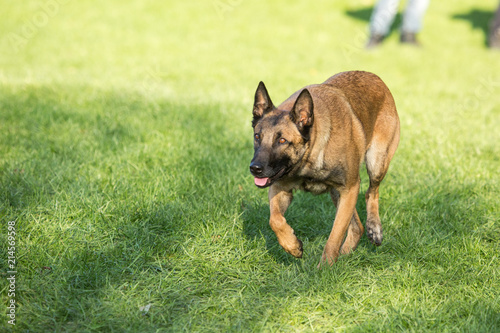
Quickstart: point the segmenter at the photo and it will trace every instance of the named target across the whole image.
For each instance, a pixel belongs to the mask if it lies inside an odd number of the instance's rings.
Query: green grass
[[[418,49],[399,45],[396,30],[379,50],[365,52],[367,18],[373,1],[222,1],[108,1],[104,2],[44,1],[3,2],[0,28],[0,284],[2,304],[8,303],[7,221],[16,221],[17,274],[16,285],[16,330],[22,332],[282,332],[391,332],[395,331],[464,332],[500,332],[500,185],[500,53],[485,48],[485,29],[498,1],[488,0],[479,5],[463,0],[447,4],[432,1],[420,38],[425,47]],[[334,73],[353,69],[370,70],[381,76],[394,94],[402,123],[401,143],[381,189],[381,216],[385,235],[383,246],[375,248],[364,236],[357,250],[328,269],[315,269],[335,216],[329,197],[298,193],[286,216],[304,243],[305,257],[300,261],[283,252],[268,225],[267,191],[256,189],[247,168],[252,155],[251,107],[256,84],[263,79],[277,104],[303,85],[321,82]],[[2,309],[0,331],[12,330]],[[362,219],[367,218],[361,194],[358,207]],[[368,180],[363,171],[363,192]]]

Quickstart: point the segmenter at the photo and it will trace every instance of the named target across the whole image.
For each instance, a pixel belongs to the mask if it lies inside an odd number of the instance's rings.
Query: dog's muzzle
[[[254,181],[255,185],[261,188],[264,188],[269,186],[276,180],[283,176],[285,172],[286,168],[283,168],[273,175],[268,177],[267,178],[264,172],[264,169],[260,163],[256,162],[251,162],[250,167],[250,171],[254,177]]]

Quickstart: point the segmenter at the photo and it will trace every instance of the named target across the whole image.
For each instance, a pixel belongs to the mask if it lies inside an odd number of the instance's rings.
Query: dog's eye
[[[254,134],[254,136],[255,140],[259,141],[260,139],[260,135],[258,134]]]
[[[287,143],[287,140],[283,138],[281,138],[277,141],[281,144],[283,144]]]

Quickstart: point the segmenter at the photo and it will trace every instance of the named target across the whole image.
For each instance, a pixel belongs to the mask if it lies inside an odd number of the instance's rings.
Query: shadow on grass
[[[215,220],[224,212],[212,212],[212,205],[226,211],[228,181],[221,183],[223,179],[234,179],[243,142],[242,135],[231,137],[226,128],[232,117],[223,118],[218,105],[181,105],[168,101],[149,102],[141,96],[110,92],[96,92],[91,88],[79,87],[49,88],[27,85],[2,92],[0,99],[0,122],[6,126],[0,148],[6,154],[0,165],[1,213],[2,220],[17,220],[18,238],[24,253],[19,265],[22,276],[17,301],[23,309],[23,320],[18,323],[23,329],[58,330],[106,327],[111,331],[126,324],[112,318],[113,309],[113,298],[133,294],[132,286],[140,285],[144,276],[171,273],[170,256],[184,257],[179,250],[209,220]],[[139,332],[146,319],[133,303],[127,310],[128,320]],[[178,290],[179,297],[171,296],[176,304],[189,303],[191,293]],[[136,304],[145,305],[152,297],[145,294],[135,294]],[[184,281],[178,289],[186,288]],[[233,168],[230,172],[224,169],[229,166]],[[164,288],[175,290],[175,285]],[[184,309],[188,305],[175,305]]]
[[[426,246],[433,247],[451,238],[478,237],[486,242],[494,242],[499,240],[500,225],[494,223],[494,213],[488,206],[488,201],[477,194],[481,191],[489,188],[490,193],[495,192],[495,184],[482,185],[474,183],[458,184],[454,178],[441,177],[430,182],[423,175],[422,180],[415,189],[380,200],[380,206],[384,240],[380,251],[363,235],[357,249],[364,247],[370,252],[375,251],[381,255],[380,260],[386,255],[398,255],[403,261],[419,260],[409,255],[411,247],[417,252],[425,251]],[[332,228],[336,210],[328,195],[315,196],[300,192],[295,194],[294,200],[285,214],[287,221],[294,230],[298,238],[310,243],[322,238],[321,247],[326,241]],[[274,233],[269,225],[269,205],[244,202],[242,219],[244,224],[244,233],[248,239],[263,237],[266,243],[266,248],[276,261],[285,264],[294,263],[295,259],[281,248]],[[364,168],[361,168],[362,189],[359,195],[356,209],[364,226],[366,221],[366,204],[363,196],[367,186],[367,179]],[[380,190],[383,195],[386,187],[387,177]],[[451,170],[443,174],[452,175],[456,172]],[[304,253],[312,252],[304,245]],[[389,173],[388,178],[396,176]]]
[[[285,214],[288,224],[294,229],[296,236],[304,242],[311,243],[319,239],[323,239],[325,244],[332,229],[336,213],[336,209],[328,194],[318,195],[313,195],[309,193],[300,192],[296,192],[292,203]],[[244,232],[247,238],[251,240],[261,237],[265,239],[267,251],[273,256],[276,261],[285,264],[296,262],[296,260],[282,249],[278,242],[275,234],[269,225],[269,204],[254,204],[244,201],[242,218],[244,226]],[[359,194],[356,208],[362,221],[366,220],[366,205],[363,193]],[[304,255],[311,255],[311,249],[304,245]],[[318,261],[322,253],[317,253],[318,259]],[[359,246],[365,246],[364,241]]]
[[[19,219],[19,235],[23,240],[26,255],[21,259],[23,279],[18,300],[24,307],[27,319],[20,324],[27,330],[35,326],[41,330],[83,330],[90,327],[119,331],[125,328],[146,331],[165,325],[191,323],[182,316],[188,313],[203,316],[208,298],[222,298],[226,287],[239,291],[245,285],[259,286],[256,293],[240,293],[244,311],[253,310],[252,300],[266,298],[265,294],[284,295],[270,275],[262,277],[259,271],[252,277],[256,260],[248,243],[263,236],[268,251],[278,263],[297,265],[297,261],[282,250],[268,224],[269,212],[267,201],[259,201],[255,192],[237,189],[241,174],[248,173],[243,150],[252,148],[241,139],[241,130],[229,131],[217,106],[185,106],[168,103],[153,105],[120,95],[103,93],[98,99],[75,111],[73,103],[60,104],[58,94],[42,90],[32,96],[24,90],[16,94],[4,95],[0,105],[5,111],[2,120],[12,128],[9,139],[14,142],[9,162],[3,164],[0,174],[9,218]],[[428,183],[422,171],[418,171],[417,190],[394,194],[403,197],[381,200],[381,211],[398,210],[404,221],[395,221],[390,212],[383,224],[388,238],[378,260],[386,263],[397,255],[401,261],[419,260],[427,249],[441,247],[450,238],[458,244],[472,231],[490,242],[498,242],[498,225],[477,220],[491,214],[477,193],[485,190],[480,185],[457,183],[452,170],[443,170],[443,178]],[[328,195],[316,196],[297,192],[286,216],[299,237],[309,243],[327,238],[333,224],[335,209]],[[219,242],[213,236],[211,228],[229,232],[226,222],[242,223],[243,243],[237,245],[233,235]],[[137,306],[157,302],[157,317],[143,315]],[[358,198],[358,212],[362,220],[367,219],[362,193]],[[231,264],[221,265],[218,257],[238,252],[242,255],[232,257]],[[53,266],[52,273],[43,275],[38,273],[43,266]],[[307,272],[302,279],[314,281],[314,273]],[[43,216],[41,228],[32,219]],[[300,284],[299,291],[310,290],[311,286]],[[363,235],[362,246],[371,247]],[[251,268],[240,269],[243,261]],[[362,170],[363,177],[366,191],[366,173]],[[198,257],[199,247],[206,251]],[[391,183],[386,180],[381,191]],[[90,114],[85,111],[101,108]],[[493,149],[490,158],[497,158]]]
[[[494,13],[493,9],[490,11],[479,9],[471,9],[469,12],[453,14],[452,19],[459,20],[468,21],[473,29],[481,30],[484,35],[484,45],[488,47],[488,40],[489,28],[491,20],[493,19]]]
[[[352,9],[347,9],[345,13],[349,16],[355,19],[369,23],[368,22],[370,21],[371,15],[373,11],[373,7],[364,7],[366,8]]]

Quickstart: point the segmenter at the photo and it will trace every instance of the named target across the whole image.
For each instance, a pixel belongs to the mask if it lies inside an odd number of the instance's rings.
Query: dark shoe
[[[416,35],[415,33],[407,32],[403,32],[401,33],[400,42],[402,43],[409,44],[415,46],[421,46],[421,45],[417,40]]]
[[[372,49],[380,45],[383,41],[385,37],[385,36],[378,34],[372,34],[368,42],[365,47],[367,49]]]
[[[489,47],[491,48],[500,49],[500,27],[491,30],[489,37]]]

